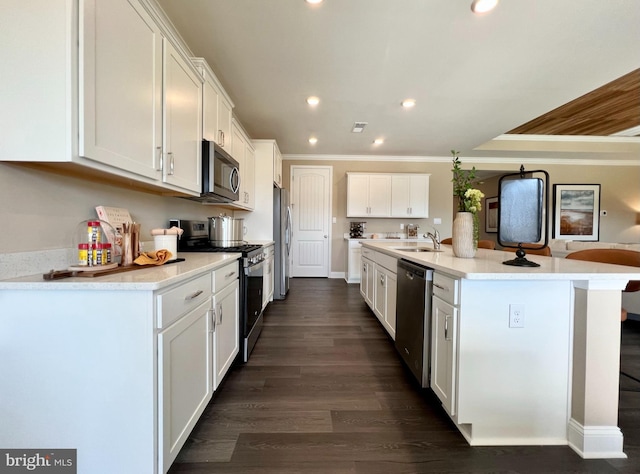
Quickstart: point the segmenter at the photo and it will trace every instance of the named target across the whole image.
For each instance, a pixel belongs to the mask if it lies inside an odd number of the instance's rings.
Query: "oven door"
[[[265,261],[253,265],[244,269],[247,290],[246,295],[246,318],[244,330],[244,336],[247,336],[257,321],[262,311],[263,285],[265,266]]]

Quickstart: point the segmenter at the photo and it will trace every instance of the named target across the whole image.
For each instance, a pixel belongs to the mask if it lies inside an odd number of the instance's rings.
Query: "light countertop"
[[[0,290],[152,290],[157,290],[169,286],[207,271],[212,270],[233,262],[241,257],[241,253],[179,253],[177,258],[184,258],[185,262],[168,263],[158,266],[94,277],[77,277],[48,281],[43,279],[42,273],[5,280],[0,280]]]
[[[626,266],[596,263],[535,255],[527,255],[526,259],[540,264],[540,267],[519,267],[504,265],[502,261],[515,259],[515,253],[497,250],[478,249],[474,258],[462,258],[454,257],[451,245],[441,245],[442,252],[411,252],[399,250],[400,248],[421,247],[433,248],[431,244],[403,242],[379,242],[372,240],[365,240],[361,242],[365,247],[391,255],[397,258],[402,258],[458,277],[477,280],[564,280],[617,281],[640,280],[640,268]]]

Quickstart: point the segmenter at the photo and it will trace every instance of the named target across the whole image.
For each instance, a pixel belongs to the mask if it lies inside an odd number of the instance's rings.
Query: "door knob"
[[[327,237],[328,239],[328,235],[324,235],[325,240]]]

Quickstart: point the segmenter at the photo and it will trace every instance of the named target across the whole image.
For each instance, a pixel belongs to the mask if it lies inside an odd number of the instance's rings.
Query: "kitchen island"
[[[167,471],[239,350],[238,297],[239,253],[191,253],[178,255],[186,261],[97,277],[78,277],[45,282],[41,274],[0,281],[0,446],[7,449],[42,449],[42,456],[55,449],[77,449],[77,473],[108,474],[116,473],[155,474]]]
[[[532,268],[506,266],[501,262],[513,258],[514,253],[479,249],[474,259],[455,258],[450,246],[442,246],[442,252],[411,252],[412,247],[430,247],[422,243],[379,243],[362,241],[363,247],[387,255],[408,260],[434,269],[434,274],[450,281],[452,293],[443,337],[438,330],[431,335],[433,344],[449,345],[432,361],[431,374],[433,387],[456,426],[471,445],[569,445],[584,458],[624,458],[622,433],[617,425],[619,376],[621,291],[629,280],[640,280],[640,269],[531,255],[527,259],[540,263],[540,267]],[[510,312],[515,304],[523,313],[523,327],[510,326]]]

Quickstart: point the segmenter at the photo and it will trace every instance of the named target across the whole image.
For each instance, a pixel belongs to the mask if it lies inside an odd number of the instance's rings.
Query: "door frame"
[[[326,278],[340,278],[332,275],[332,226],[333,218],[332,214],[333,204],[333,165],[295,165],[291,164],[289,171],[289,189],[291,190],[290,197],[290,202],[294,202],[294,171],[297,169],[325,169],[329,171],[329,176],[328,193],[329,199],[327,217],[327,234],[328,244],[326,260],[327,258],[327,271]],[[290,261],[290,268],[293,268],[293,266]],[[289,259],[293,256],[293,252],[292,252]]]

